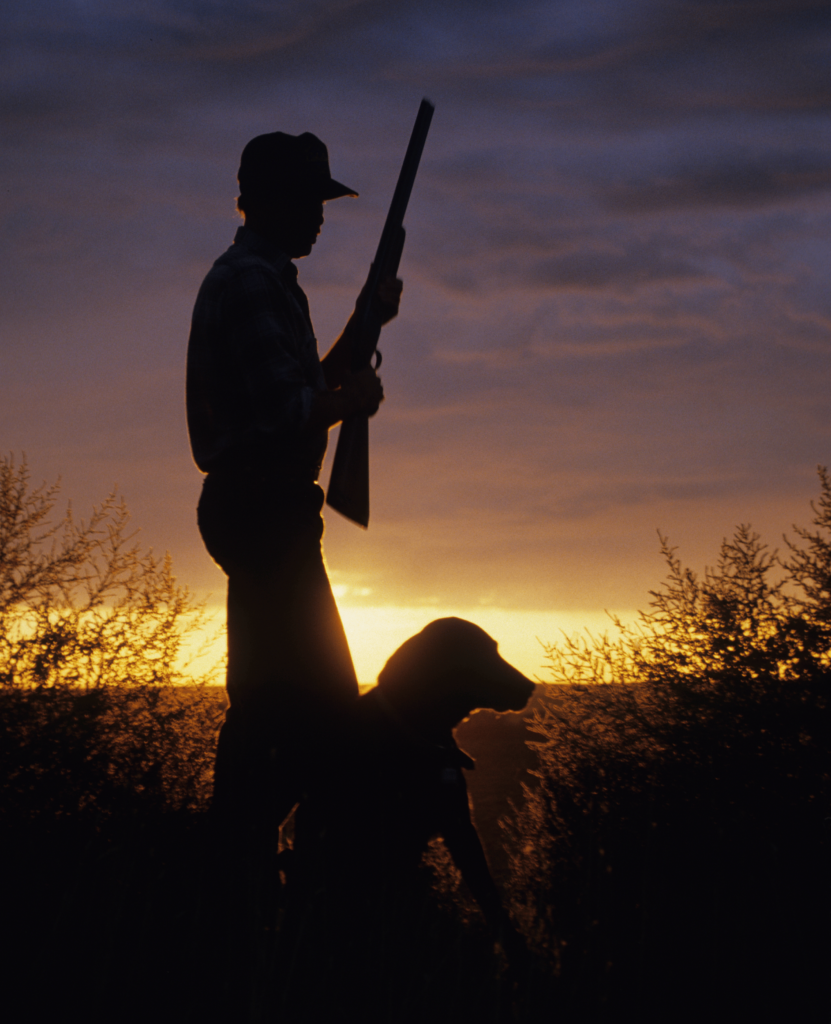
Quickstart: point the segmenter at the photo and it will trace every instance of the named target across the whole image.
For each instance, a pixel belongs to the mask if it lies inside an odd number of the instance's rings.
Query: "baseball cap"
[[[309,132],[294,136],[281,132],[272,132],[255,137],[244,147],[237,178],[243,198],[267,198],[274,195],[275,191],[299,191],[312,194],[324,201],[346,196],[357,197],[358,192],[331,178],[327,148],[321,140]]]

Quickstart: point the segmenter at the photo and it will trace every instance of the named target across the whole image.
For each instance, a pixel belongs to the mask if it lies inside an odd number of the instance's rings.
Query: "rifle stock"
[[[326,497],[326,503],[352,521],[366,529],[369,521],[369,461],[368,434],[369,420],[368,415],[360,414],[344,420],[341,425]]]
[[[368,278],[365,303],[353,344],[351,367],[353,372],[359,371],[369,364],[376,350],[382,326],[376,298],[380,281],[397,274],[405,240],[403,221],[434,110],[433,105],[425,99],[421,103],[394,194]],[[345,419],[341,425],[326,498],[327,504],[358,525],[367,528],[369,520],[369,471],[368,416],[361,414]]]

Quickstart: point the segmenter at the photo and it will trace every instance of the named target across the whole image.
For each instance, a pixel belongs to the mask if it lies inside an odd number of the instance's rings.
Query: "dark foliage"
[[[610,636],[574,638],[548,649],[554,686],[546,687],[533,721],[538,777],[507,833],[512,911],[540,957],[513,993],[477,912],[441,846],[434,844],[426,865],[433,889],[423,936],[412,937],[419,956],[391,995],[393,1019],[421,1005],[414,1019],[541,1022],[828,1019],[829,841],[826,831],[831,793],[831,484],[825,471],[812,529],[800,529],[780,559],[745,526],[723,545],[717,566],[698,579],[662,541],[670,573],[637,625]],[[7,960],[9,1019],[188,1023],[236,1019],[225,982],[235,900],[226,883],[227,867],[205,812],[222,691],[190,681],[180,656],[190,628],[199,629],[198,609],[174,581],[170,565],[141,554],[126,535],[126,510],[111,499],[79,525],[68,514],[51,525],[55,488],[29,489],[26,468],[2,459],[0,466],[0,763],[4,781],[0,823],[7,878],[0,909],[14,948]],[[278,941],[286,893],[275,871],[266,898],[257,890],[257,934],[248,937],[256,962],[292,972]],[[482,732],[482,759],[470,783],[489,833],[499,812],[486,798],[504,780],[475,778],[498,761],[489,718],[475,716],[467,726],[474,755],[477,730]],[[275,997],[253,992],[262,1019],[291,1019],[264,1012]],[[505,751],[516,745],[517,722],[509,719],[504,731]]]
[[[139,1019],[141,1006],[151,1008],[139,992],[161,994],[164,976],[186,955],[170,926],[198,904],[193,839],[209,794],[215,733],[222,711],[222,690],[210,684],[215,673],[193,680],[182,658],[185,643],[204,628],[202,611],[176,583],[170,562],[141,553],[127,532],[127,509],[111,495],[86,521],[76,522],[70,512],[53,520],[58,486],[30,488],[26,464],[0,458],[0,776],[3,780],[0,825],[6,875],[1,913],[11,942],[4,963],[9,981],[4,1002],[11,1019],[58,1019],[82,1013],[86,1019]]]
[[[83,1019],[87,1022],[205,1024],[230,1020],[302,1019],[302,988],[291,966],[297,962],[313,967],[312,983],[322,992],[333,973],[318,957],[320,920],[303,933],[305,948],[286,951],[278,942],[288,895],[273,861],[232,872],[228,858],[246,857],[218,834],[207,810],[216,733],[223,707],[223,690],[189,678],[180,654],[189,634],[202,629],[199,609],[175,583],[169,562],[142,555],[126,534],[127,511],[111,498],[86,521],[76,525],[70,513],[52,524],[56,488],[29,489],[26,466],[2,459],[0,471],[0,766],[3,776],[0,833],[7,879],[0,910],[13,946],[4,963],[9,980],[4,1003],[11,1020]],[[426,870],[423,920],[410,938],[416,959],[380,982],[373,1004],[387,1006],[394,1020],[418,1019],[423,1009],[436,1023],[469,1014],[482,1023],[502,1020],[511,997],[498,956],[475,909],[459,914],[459,883],[438,848]],[[297,1015],[284,1013],[286,998],[301,992]],[[247,974],[233,974],[235,959],[254,966]],[[431,884],[444,893],[438,904],[429,894]]]
[[[568,685],[549,689],[534,723],[540,780],[514,822],[513,898],[529,934],[560,976],[562,1014],[582,1020],[775,1019],[827,1020],[829,1005],[827,975],[829,902],[827,818],[831,799],[831,633],[828,614],[831,607],[831,484],[824,469],[813,531],[800,529],[786,559],[777,559],[745,525],[723,544],[716,567],[699,580],[662,540],[669,578],[635,628],[616,623],[618,636],[576,637],[547,649],[554,681]]]
[[[30,488],[27,466],[8,458],[0,460],[0,763],[4,784],[0,822],[37,817],[53,822],[80,816],[100,820],[135,809],[162,810],[195,809],[206,804],[212,763],[212,742],[206,742],[206,722],[217,727],[221,706],[215,697],[215,672],[194,681],[181,657],[186,642],[204,628],[204,612],[175,581],[169,557],[158,563],[150,553],[142,554],[127,531],[129,516],[123,503],[110,496],[86,521],[76,522],[70,510],[53,522],[58,485]]]

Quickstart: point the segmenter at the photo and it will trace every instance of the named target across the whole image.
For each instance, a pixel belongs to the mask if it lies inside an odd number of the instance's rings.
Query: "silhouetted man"
[[[324,201],[358,194],[331,178],[326,146],[311,133],[295,136],[277,132],[256,137],[244,148],[238,175],[241,193],[236,203],[245,220],[232,245],[216,262],[204,280],[195,305],[188,352],[187,413],[193,456],[206,477],[198,509],[198,524],[209,553],[228,575],[228,692],[231,703],[219,738],[214,795],[215,809],[249,825],[267,817],[278,824],[296,801],[313,725],[319,727],[359,693],[352,660],[321,555],[323,490],[316,483],[326,449],[328,429],[353,413],[375,414],[383,397],[382,384],[371,366],[356,375],[349,372],[355,314],[324,359],[319,358],[305,294],[298,284],[294,260],[309,255],[322,226]],[[383,282],[377,297],[385,323],[397,314],[402,282],[392,279]]]

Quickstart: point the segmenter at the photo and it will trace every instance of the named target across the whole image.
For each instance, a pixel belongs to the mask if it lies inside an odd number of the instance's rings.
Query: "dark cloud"
[[[591,240],[580,240],[572,249],[535,259],[533,247],[529,246],[520,259],[510,259],[502,251],[493,260],[469,259],[438,261],[433,267],[439,284],[455,295],[476,297],[495,289],[502,292],[520,288],[542,292],[589,290],[625,290],[662,283],[692,281],[710,276],[705,269],[675,253],[663,254],[659,246],[646,246],[634,243],[628,248],[616,248],[610,240],[603,248],[593,248]]]
[[[543,511],[548,518],[570,520],[579,522],[615,513],[627,508],[653,508],[661,504],[680,502],[703,506],[715,499],[746,494],[754,485],[752,477],[743,474],[720,479],[709,473],[700,479],[678,478],[627,480],[609,480],[575,491],[552,504]]]
[[[431,255],[424,261],[432,278],[454,295],[480,297],[486,294],[519,288],[538,292],[588,290],[628,291],[648,285],[702,281],[715,278],[711,267],[707,266],[708,247],[704,241],[686,236],[682,243],[661,227],[635,235],[618,221],[600,217],[590,207],[564,221],[557,216],[560,204],[530,195],[521,202],[506,202],[508,209],[490,218],[487,210],[465,208],[448,212],[445,224],[430,224],[426,247]],[[475,236],[481,243],[473,252],[468,241]]]
[[[584,252],[564,255],[538,263],[532,267],[528,276],[529,281],[547,288],[567,289],[578,288],[605,288],[611,285],[629,288],[650,283],[701,277],[703,272],[689,263],[676,257],[663,258],[657,250],[634,247],[627,252]]]
[[[643,0],[622,6],[610,0],[592,3],[520,1],[509,9],[490,0],[405,0],[392,6],[379,0],[287,0],[269,5],[243,0],[231,7],[222,2],[94,3],[79,5],[34,0],[7,18],[5,37],[9,64],[3,78],[13,86],[14,68],[46,81],[66,61],[75,66],[83,60],[87,71],[117,61],[138,80],[143,67],[148,91],[156,81],[191,98],[200,89],[241,88],[246,81],[278,80],[300,75],[308,85],[347,74],[356,84],[409,79],[452,96],[459,88],[469,103],[479,83],[481,101],[527,107],[540,106],[589,121],[626,110],[629,123],[657,112],[740,102],[751,108],[814,107],[828,101],[825,52],[818,42],[828,34],[831,22],[825,2],[677,3]],[[39,73],[23,67],[20,55],[47,58]],[[74,92],[82,86],[81,76],[69,84]]]
[[[790,153],[772,152],[765,158],[750,159],[726,158],[654,174],[648,179],[610,187],[605,197],[606,204],[610,210],[635,212],[707,206],[738,207],[769,205],[831,188],[831,155],[812,153]]]

